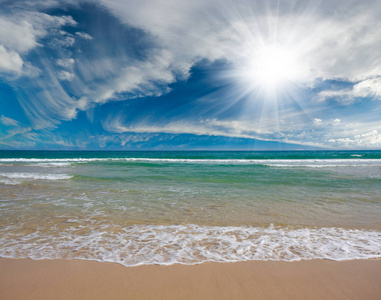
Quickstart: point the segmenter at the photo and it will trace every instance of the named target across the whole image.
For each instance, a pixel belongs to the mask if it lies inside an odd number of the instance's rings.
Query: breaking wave
[[[381,159],[195,159],[173,158],[135,158],[71,158],[49,159],[23,158],[4,158],[0,159],[0,163],[38,163],[42,166],[66,166],[72,163],[110,162],[126,162],[155,163],[177,163],[200,164],[215,164],[238,165],[261,165],[273,167],[316,167],[320,168],[329,167],[358,167],[381,166]]]
[[[7,235],[7,228],[3,229],[0,240],[0,256],[12,258],[51,259],[57,258],[94,260],[119,263],[125,266],[147,265],[196,264],[206,262],[230,262],[256,260],[294,261],[316,259],[345,260],[377,258],[381,258],[381,232],[365,230],[351,230],[339,228],[306,228],[300,229],[278,228],[271,226],[266,228],[254,227],[226,227],[187,225],[171,225],[167,226],[149,225],[139,225],[122,228],[116,231],[111,231],[107,226],[97,230],[86,228],[73,220],[69,220],[72,224],[70,228],[60,232],[51,232],[56,229],[38,231],[23,235],[19,233],[16,240],[14,235]]]

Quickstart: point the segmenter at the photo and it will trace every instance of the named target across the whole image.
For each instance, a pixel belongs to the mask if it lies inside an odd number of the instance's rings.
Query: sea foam
[[[241,165],[261,165],[273,167],[354,167],[358,167],[381,166],[381,159],[196,159],[174,158],[138,158],[67,158],[47,159],[25,158],[4,158],[0,159],[0,163],[37,163],[42,165],[40,166],[66,166],[72,163],[111,162],[128,162],[156,163],[205,164],[214,164]]]
[[[23,179],[42,180],[63,180],[72,178],[72,176],[65,174],[51,174],[43,173],[45,174],[39,173],[0,173],[0,176],[5,178],[12,179]]]
[[[366,230],[354,230],[338,228],[309,228],[297,229],[269,227],[265,228],[255,227],[226,227],[187,225],[172,225],[168,226],[148,225],[139,225],[122,228],[116,231],[112,231],[106,226],[101,229],[93,230],[77,224],[71,219],[71,227],[61,232],[43,231],[38,231],[25,235],[19,234],[15,236],[6,234],[7,228],[3,229],[0,240],[0,257],[43,259],[63,258],[70,259],[81,259],[113,262],[128,266],[159,264],[160,265],[183,264],[196,264],[204,262],[231,262],[257,260],[291,261],[317,259],[346,260],[376,258],[381,258],[381,232]]]

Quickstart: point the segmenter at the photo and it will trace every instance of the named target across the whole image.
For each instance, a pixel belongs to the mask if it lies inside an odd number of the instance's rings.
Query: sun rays
[[[298,59],[298,53],[293,49],[277,43],[263,44],[253,53],[253,57],[248,58],[247,70],[245,70],[245,75],[249,77],[247,81],[252,81],[254,86],[259,86],[265,89],[277,89],[282,88],[282,86],[300,81],[303,77],[303,71],[302,64]]]

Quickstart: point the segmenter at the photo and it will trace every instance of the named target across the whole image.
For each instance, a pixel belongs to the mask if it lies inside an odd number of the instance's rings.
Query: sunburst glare
[[[255,18],[242,20],[238,23],[232,23],[236,34],[235,41],[239,44],[238,51],[234,53],[240,58],[223,74],[223,79],[230,83],[230,91],[226,93],[233,103],[241,103],[243,107],[240,120],[256,120],[255,125],[258,130],[273,132],[280,132],[281,124],[287,117],[290,110],[297,111],[301,119],[306,115],[308,103],[304,103],[303,96],[311,81],[309,37],[303,35],[303,22],[292,24],[285,22],[284,26],[280,26],[281,20],[275,15],[269,14],[263,24],[271,24],[266,27],[258,27]],[[309,17],[306,12],[304,18]]]
[[[247,70],[244,71],[246,77],[248,75],[248,80],[253,82],[254,85],[262,87],[266,89],[276,89],[281,87],[286,84],[302,80],[303,76],[303,69],[302,64],[298,59],[298,53],[294,49],[286,47],[276,43],[265,44],[260,47],[253,53],[253,57],[248,58]]]

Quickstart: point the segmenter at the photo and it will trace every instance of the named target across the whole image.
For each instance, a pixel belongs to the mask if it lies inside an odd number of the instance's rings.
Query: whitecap
[[[72,176],[65,174],[51,174],[43,173],[45,174],[39,173],[0,173],[0,176],[11,179],[23,179],[42,180],[63,180],[72,178]]]

